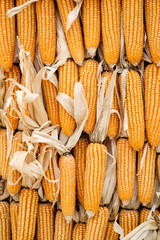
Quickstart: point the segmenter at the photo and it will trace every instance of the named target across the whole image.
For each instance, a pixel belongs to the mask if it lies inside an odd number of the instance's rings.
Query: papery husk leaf
[[[110,219],[111,221],[115,220],[116,217],[118,213],[120,205],[120,201],[117,188],[116,189],[113,196],[111,201],[109,205],[108,204],[108,208],[110,212]]]
[[[101,203],[102,205],[107,204],[109,204],[113,195],[116,185],[117,178],[116,175],[116,144],[115,140],[110,140],[112,141],[107,144],[108,153],[107,151],[107,155],[108,154],[107,158],[107,162],[105,178],[104,183],[102,194]]]
[[[12,194],[10,193],[11,200],[12,198],[15,202],[19,202],[19,193],[17,194]]]
[[[85,208],[79,203],[79,221],[85,223],[86,223],[88,218],[87,215]]]
[[[41,202],[47,202],[47,198],[46,197],[43,189],[42,184],[41,184],[38,190],[38,194]]]
[[[9,194],[7,190],[7,182],[5,181],[3,185],[3,194],[0,195],[0,201],[4,200],[9,197]]]

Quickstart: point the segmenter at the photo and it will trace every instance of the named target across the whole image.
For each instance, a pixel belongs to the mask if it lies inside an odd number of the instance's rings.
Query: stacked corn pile
[[[157,239],[160,220],[159,214],[160,168],[160,18],[160,0],[28,0],[0,0],[0,107],[0,218],[0,240],[36,240],[104,240],[133,239]],[[76,115],[78,111],[81,120],[84,106],[75,94],[78,82],[82,88],[82,93],[87,106],[86,118],[81,130]],[[47,123],[43,122],[39,116],[41,109],[37,110],[36,106],[40,101],[45,108]],[[64,147],[65,151],[60,151],[53,141],[53,135],[57,137],[56,141]],[[32,169],[36,164],[36,169],[40,166],[41,175],[37,177],[37,170],[31,176]],[[37,142],[34,134],[40,131],[42,135]],[[32,160],[26,157],[23,163],[22,155],[26,152],[26,156],[34,156]],[[16,6],[15,12],[12,17],[8,11]],[[82,109],[76,109],[77,102],[81,103]],[[68,144],[74,140],[72,147],[67,149]],[[60,96],[64,96],[65,103],[59,100]],[[25,53],[26,59],[22,54],[22,48]],[[34,93],[35,85],[39,90]],[[49,135],[49,128],[54,131]],[[33,92],[34,100],[30,99]]]

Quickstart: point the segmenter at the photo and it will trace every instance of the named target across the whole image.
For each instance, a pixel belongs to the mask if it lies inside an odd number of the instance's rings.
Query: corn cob
[[[126,50],[126,54],[129,62],[134,65],[137,64],[141,61],[143,52],[144,27],[143,26],[143,0],[129,0],[131,1],[126,0],[122,0],[122,11],[123,23],[124,37]]]
[[[121,1],[119,0],[101,0],[101,16],[102,32],[102,36],[104,55],[105,61],[106,61],[108,65],[113,65],[117,63],[119,58],[120,51],[120,47],[121,27]]]
[[[112,113],[110,116],[109,124],[108,127],[108,131],[107,136],[111,138],[117,137],[115,136],[118,134],[119,128],[119,119],[117,114],[116,113]],[[106,78],[106,85],[105,92],[106,92],[113,74],[112,72],[103,72],[102,77],[102,78]],[[112,105],[112,109],[117,110],[119,113],[119,108],[118,101],[116,93],[116,91],[114,88],[113,100]]]
[[[59,160],[60,178],[60,187],[61,203],[61,207],[63,214],[67,220],[69,222],[72,217],[73,216],[75,211],[76,197],[76,168],[75,161],[74,157],[70,154],[68,155],[62,155]]]
[[[81,66],[84,59],[84,55],[83,40],[81,28],[79,18],[77,17],[75,21],[72,24],[67,33],[67,18],[69,13],[74,9],[75,5],[74,1],[72,0],[65,0],[67,1],[60,0],[56,0],[58,7],[62,23],[64,31],[66,35],[66,37],[70,52],[72,56],[72,57],[76,63],[77,64]]]
[[[55,227],[54,240],[71,240],[72,235],[73,221],[73,219],[68,225],[67,222],[64,217],[61,211],[59,209],[56,214],[55,223]]]
[[[149,64],[145,69],[144,74],[145,94],[145,116],[146,130],[147,138],[152,147],[156,147],[160,141],[160,127],[159,129],[160,121],[160,86],[159,82],[160,76],[160,68],[158,67],[154,64]]]
[[[157,64],[160,60],[160,38],[159,40],[160,32],[160,0],[145,0],[145,19],[147,34],[148,39],[149,47],[153,62]]]
[[[11,231],[10,214],[10,208],[9,203],[5,201],[1,201],[0,204],[0,240],[10,240],[11,238]]]
[[[137,210],[128,210],[122,209],[120,210],[119,219],[119,224],[122,228],[124,232],[124,237],[128,234],[134,229],[138,226],[139,222],[139,214]]]
[[[156,156],[156,150],[149,145],[148,144],[147,151],[143,165],[143,167],[140,172],[141,164],[141,160],[143,155],[144,149],[144,148],[140,151],[138,153],[138,191],[139,199],[141,203],[149,203],[152,199],[154,191],[155,170]]]
[[[68,60],[63,66],[59,67],[59,91],[68,95],[73,99],[74,97],[74,86],[77,81],[78,83],[78,66],[73,62],[75,61]],[[60,103],[59,106],[59,117],[60,123],[62,130],[65,135],[70,136],[73,132],[75,128],[75,121],[72,116],[71,117],[67,111],[66,113],[66,111]]]
[[[133,195],[134,190],[134,186],[136,171],[136,151],[133,150],[130,145],[128,140],[121,138],[120,138],[117,143],[117,180],[119,197],[121,200],[126,201],[131,200]]]
[[[8,71],[12,66],[14,56],[15,40],[15,17],[9,18],[6,14],[8,10],[14,7],[14,0],[1,0],[0,3],[0,10],[1,8],[0,15],[1,22],[0,25],[0,50],[1,54],[0,61],[0,66],[2,66],[5,71]]]
[[[57,90],[54,84],[52,83],[48,80],[42,80],[42,85],[43,95],[45,103],[48,116],[49,120],[51,121],[51,125],[55,125],[59,124],[59,111],[58,102],[56,98],[57,94]]]
[[[91,57],[95,57],[94,56],[99,45],[100,39],[100,0],[85,0],[83,1],[82,10],[82,19],[84,36],[84,40],[86,48]]]
[[[127,72],[126,77],[126,93],[125,98],[126,102],[127,118],[128,123],[129,141],[132,148],[136,151],[142,149],[143,145],[144,145],[145,133],[144,111],[143,99],[142,94],[141,80],[139,75],[138,72],[132,70]]]
[[[159,183],[160,181],[160,155],[158,155],[157,160],[157,167],[158,173]]]
[[[12,236],[12,240],[17,240],[17,233],[18,235],[17,231],[18,215],[19,207],[19,203],[17,203],[13,201],[10,203],[10,214],[11,220]]]
[[[39,203],[38,207],[37,222],[37,227],[36,234],[37,240],[42,240],[46,239],[49,240],[53,240],[54,232],[54,209],[52,208],[52,204],[50,203],[43,204]]]
[[[9,165],[9,172],[11,181],[16,185],[10,185],[8,181],[7,182],[7,188],[8,192],[12,194],[16,194],[19,193],[19,192],[21,188],[21,182],[23,181],[19,180],[17,184],[15,184],[20,177],[21,175],[19,171],[15,170],[12,169],[12,166]],[[22,142],[22,132],[19,131],[14,135],[13,139],[11,151],[10,156],[10,158],[13,158],[14,153],[17,151],[24,151],[26,146],[26,143],[24,142]]]
[[[143,208],[140,213],[140,224],[148,220],[147,219],[147,218],[151,210],[152,209]],[[159,212],[156,208],[155,213],[157,215],[159,215]]]
[[[114,227],[113,224],[115,223],[111,222],[108,222],[107,227],[106,235],[105,240],[118,240],[119,236],[119,234],[118,233],[114,231]]]
[[[84,127],[84,131],[88,133],[91,133],[93,130],[95,125],[96,117],[96,111],[97,97],[98,91],[97,84],[97,78],[98,62],[94,60],[86,60],[83,64],[82,68],[81,66],[80,69],[80,82],[82,83],[86,98],[86,99],[88,106],[88,118],[86,123]]]
[[[0,175],[5,179],[9,178],[8,177],[9,171],[8,172],[9,168],[9,157],[7,160],[7,131],[6,129],[2,129],[1,127],[0,132],[0,143],[1,141],[0,148]]]
[[[20,240],[33,240],[35,235],[36,224],[36,220],[38,209],[38,194],[37,190],[23,188],[20,193],[19,202],[18,222],[18,226],[17,230],[18,234],[17,239]]]
[[[52,182],[49,182],[44,176],[42,179],[42,184],[47,200],[49,200],[51,203],[55,198],[57,190],[57,186],[56,183]],[[45,173],[46,177],[51,180],[55,180],[55,176],[54,169],[53,160],[51,160],[51,161],[46,172]],[[58,160],[58,156],[56,153],[56,160]]]
[[[17,14],[17,27],[18,35],[20,42],[23,46],[25,51],[29,52],[31,57],[31,61],[33,62],[35,53],[36,39],[36,16],[35,5],[36,4],[32,3],[24,9],[24,10]],[[22,5],[23,4],[29,0],[16,0],[16,6]]]
[[[72,234],[72,240],[83,240],[85,238],[86,224],[82,223],[76,223],[73,229]]]
[[[84,190],[84,208],[89,211],[90,209],[93,213],[97,213],[98,211],[102,193],[104,180],[105,176],[105,172],[107,160],[107,149],[106,145],[95,143],[96,144],[90,143],[87,148],[86,155],[86,167],[85,171]]]
[[[85,240],[104,240],[105,238],[106,231],[109,218],[109,211],[107,207],[99,207],[99,209],[97,213],[91,218],[87,220],[86,229]]]
[[[85,174],[86,158],[86,150],[89,143],[87,139],[81,138],[77,143],[73,150],[73,154],[75,158],[76,165],[76,169],[77,189],[77,197],[82,206],[84,206],[84,178]]]
[[[6,113],[6,115],[10,122],[10,127],[14,130],[16,130],[18,126],[19,119],[17,114],[16,112],[11,105],[7,108]],[[13,65],[10,71],[5,73],[5,79],[11,78],[15,79],[19,84],[21,80],[21,75],[19,67],[15,65]],[[16,93],[14,93],[18,90],[18,86],[15,86],[13,90],[13,94],[14,94],[13,98],[15,102],[17,109],[18,107]],[[5,81],[5,91],[6,93],[11,84],[11,81],[7,81],[6,83]]]
[[[39,48],[42,61],[45,65],[49,65],[53,63],[55,59],[56,43],[56,23],[55,10],[55,6],[54,1],[50,0],[39,0],[36,4],[37,25],[38,32]]]

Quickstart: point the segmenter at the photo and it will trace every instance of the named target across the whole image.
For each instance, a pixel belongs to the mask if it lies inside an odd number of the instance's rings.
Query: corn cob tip
[[[83,60],[76,62],[77,65],[81,67],[83,63]]]
[[[88,218],[91,218],[96,214],[90,210],[88,210],[86,211]]]
[[[91,58],[93,58],[96,54],[96,49],[97,51],[96,47],[91,47],[87,49],[88,52]]]
[[[65,216],[65,218],[68,225],[72,220],[73,216]]]

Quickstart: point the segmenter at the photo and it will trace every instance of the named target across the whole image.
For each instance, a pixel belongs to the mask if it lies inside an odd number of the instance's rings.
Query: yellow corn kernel
[[[8,172],[9,168],[9,157],[7,160],[7,131],[6,129],[2,129],[1,127],[0,132],[0,144],[1,142],[0,147],[0,175],[5,179],[9,178],[8,177],[9,171]]]
[[[134,65],[139,63],[141,61],[143,52],[144,31],[143,14],[143,0],[122,0],[122,13],[123,23],[124,37],[126,50],[126,54],[129,62]]]
[[[18,226],[17,230],[18,234],[17,239],[20,240],[33,240],[35,235],[36,225],[36,221],[38,209],[38,194],[37,190],[23,188],[20,193],[19,202],[18,222]]]
[[[147,219],[147,218],[151,210],[152,209],[142,208],[141,212],[140,213],[140,224],[148,220]],[[157,215],[159,215],[159,212],[156,208],[155,213]]]
[[[31,112],[33,109],[32,103],[24,103],[24,109],[23,109],[26,116],[31,117],[29,118],[33,118],[31,116]],[[29,87],[27,86],[26,85],[25,79],[22,74],[21,81],[21,85],[25,86],[23,87]],[[24,97],[26,94],[27,93],[24,93]]]
[[[17,234],[18,220],[18,215],[19,207],[19,203],[17,203],[13,201],[10,203],[10,212],[11,222],[12,236],[12,240],[17,240],[17,236],[18,232]]]
[[[124,237],[128,234],[134,229],[138,226],[139,222],[139,214],[137,210],[128,210],[122,209],[120,210],[119,219],[119,224],[122,228],[124,232]]]
[[[86,99],[88,106],[88,118],[86,123],[84,127],[84,131],[88,133],[91,133],[93,130],[95,125],[96,119],[96,110],[97,102],[98,88],[97,84],[98,84],[97,80],[98,62],[94,60],[89,60],[91,59],[84,61],[83,65],[80,68],[80,82],[82,83],[85,94]]]
[[[49,65],[53,63],[55,59],[56,43],[56,25],[55,6],[54,1],[50,0],[39,0],[36,4],[37,25],[38,30],[38,34],[39,48],[42,61],[45,65]]]
[[[76,223],[73,229],[72,234],[72,240],[83,240],[85,237],[86,228],[86,224],[82,223]]]
[[[106,61],[108,65],[113,65],[117,63],[119,58],[120,50],[121,27],[121,0],[101,0],[101,16],[102,32],[102,36],[104,55],[105,61]]]
[[[74,214],[75,210],[76,198],[76,166],[74,157],[70,154],[65,154],[67,155],[62,155],[59,160],[60,178],[60,187],[61,203],[61,207],[63,214],[67,220],[67,221],[71,221],[70,220]]]
[[[132,148],[136,151],[142,149],[143,145],[144,145],[145,135],[145,131],[144,112],[144,107],[142,93],[141,80],[139,75],[138,72],[132,70],[127,72],[126,77],[126,92],[125,96],[127,115],[129,137],[129,141]]]
[[[14,7],[14,0],[1,0],[0,3],[0,10],[1,8],[0,15],[0,20],[1,18],[0,25],[0,51],[1,55],[0,60],[0,66],[2,66],[5,71],[7,71],[12,67],[14,55],[15,41],[15,16],[14,16],[11,18],[7,17],[6,12],[7,14],[7,11]]]
[[[25,51],[29,52],[31,57],[31,61],[33,62],[35,54],[36,38],[36,18],[35,3],[32,3],[21,11],[21,12],[17,14],[17,27],[18,35],[20,42],[23,46]],[[29,0],[16,0],[16,6],[22,5],[23,4]]]
[[[140,151],[138,153],[138,193],[140,202],[143,203],[148,204],[152,199],[154,191],[155,170],[156,158],[156,150],[150,146],[150,143],[147,148],[147,152],[145,158],[142,169],[141,168],[141,161],[144,152],[144,148]],[[141,169],[141,171],[139,170]]]
[[[107,148],[105,145],[96,143],[90,143],[87,148],[86,153],[86,167],[85,171],[84,188],[84,208],[89,211],[90,210],[95,213],[97,213],[99,208],[102,193],[105,175],[106,166],[107,162]]]
[[[0,240],[10,240],[11,238],[11,230],[10,213],[10,207],[8,202],[6,201],[0,201]]]
[[[12,194],[16,194],[19,193],[20,189],[21,189],[21,185],[22,181],[21,178],[19,181],[17,180],[19,179],[21,175],[21,173],[17,170],[13,170],[12,166],[9,165],[9,170],[10,178],[14,185],[10,185],[8,181],[7,182],[7,188],[8,192]],[[16,151],[23,151],[25,150],[27,145],[26,144],[25,142],[22,142],[22,132],[18,131],[18,133],[17,131],[13,138],[11,151],[10,155],[10,159],[13,158],[14,155]],[[18,182],[19,183],[15,184],[17,181],[18,181]]]
[[[54,208],[52,208],[52,204],[50,203],[44,203],[46,204],[39,203],[38,207],[37,222],[37,227],[36,234],[37,240],[45,240],[43,239],[49,240],[53,240],[54,232]]]
[[[105,240],[118,240],[119,239],[119,235],[116,231],[115,233],[114,226],[113,227],[114,223],[112,222],[108,222],[107,226],[106,237],[105,235]]]
[[[86,157],[86,150],[89,143],[89,141],[87,139],[81,138],[77,143],[73,150],[73,154],[75,158],[76,165],[76,169],[77,189],[77,195],[78,201],[82,204],[80,205],[84,206],[84,179],[85,175]]]
[[[118,134],[119,128],[119,123],[120,125],[118,115],[116,113],[112,113],[110,116],[110,118],[108,128],[107,136],[111,138],[117,137],[115,136]],[[102,74],[102,78],[106,78],[106,83],[105,94],[106,92],[112,77],[113,73],[111,72],[103,72]],[[114,89],[112,105],[112,110],[117,110],[119,113],[119,108],[117,96],[116,92],[116,89]],[[118,89],[118,85],[117,87]],[[117,92],[118,90],[117,88]]]
[[[11,105],[7,108],[6,113],[6,115],[10,122],[10,127],[14,130],[16,130],[18,126],[19,119],[17,114],[16,112]],[[8,78],[12,79],[12,78],[16,80],[19,84],[21,81],[21,75],[19,67],[15,65],[13,65],[9,72],[6,72],[5,75],[5,79],[9,79]],[[13,98],[15,102],[17,109],[18,107],[16,93],[16,92],[18,89],[18,88],[16,85],[13,90]],[[11,84],[11,81],[6,81],[5,84],[5,91],[6,93]]]
[[[57,190],[57,186],[56,183],[52,182],[49,182],[44,176],[42,179],[42,184],[47,200],[49,200],[51,202],[55,199]],[[54,169],[53,161],[51,158],[51,161],[46,172],[45,173],[46,177],[51,180],[55,180],[55,176]],[[56,153],[56,160],[58,160],[58,156]]]
[[[136,151],[133,150],[130,145],[128,140],[121,138],[120,138],[117,143],[117,180],[118,188],[119,198],[124,201],[128,201],[132,199],[133,194],[134,190],[134,185],[136,173]]]
[[[145,116],[146,130],[147,138],[151,146],[156,147],[160,141],[160,126],[159,128],[160,122],[160,67],[158,67],[154,64],[150,64],[145,68],[144,75],[145,95]]]
[[[64,217],[64,214],[63,216],[62,211],[58,210],[56,214],[55,223],[55,227],[54,240],[71,240],[72,235],[73,221],[73,220],[68,224]]]
[[[79,17],[77,17],[75,21],[72,24],[70,28],[67,33],[67,19],[68,15],[75,7],[75,2],[72,0],[64,0],[66,1],[60,0],[56,0],[58,7],[62,23],[64,31],[65,32],[67,41],[69,48],[71,54],[73,59],[74,59],[75,63],[81,66],[84,59],[84,55],[83,40],[81,27],[79,19]]]
[[[83,1],[82,10],[82,20],[83,26],[84,40],[86,48],[91,57],[95,57],[94,56],[99,45],[100,39],[100,0],[85,0]]]
[[[145,0],[145,19],[147,34],[149,47],[151,55],[153,62],[157,64],[160,60],[160,38],[159,40],[160,32],[159,22],[160,16],[160,0]]]
[[[74,88],[76,81],[77,83],[79,79],[78,76],[78,66],[72,60],[68,60],[64,65],[59,67],[59,92],[65,93],[73,99],[74,99]],[[68,136],[70,136],[73,132],[75,128],[75,121],[73,117],[67,112],[66,111],[60,103],[59,106],[59,115],[60,125],[64,134]]]
[[[108,222],[109,218],[109,211],[107,207],[99,207],[99,209],[97,213],[91,218],[87,220],[86,229],[85,240],[104,240],[105,238],[107,227]]]
[[[42,80],[42,85],[43,95],[47,112],[48,116],[48,118],[51,122],[51,125],[55,125],[59,124],[59,107],[58,102],[56,98],[57,94],[57,89],[55,85],[48,80]]]

